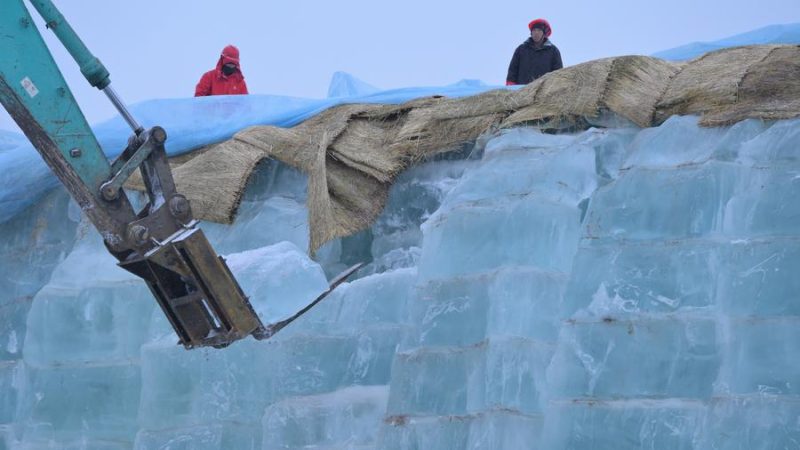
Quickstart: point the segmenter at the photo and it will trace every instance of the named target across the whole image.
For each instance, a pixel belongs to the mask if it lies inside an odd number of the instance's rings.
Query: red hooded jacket
[[[239,65],[239,51],[234,45],[228,45],[223,50],[215,69],[207,72],[202,76],[195,89],[195,97],[199,96],[222,95],[233,95],[248,94],[247,87]],[[226,76],[222,71],[222,66],[228,63],[232,63],[236,65],[236,71],[231,74]]]

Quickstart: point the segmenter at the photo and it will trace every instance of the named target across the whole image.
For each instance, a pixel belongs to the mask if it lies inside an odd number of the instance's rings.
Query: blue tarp
[[[485,85],[480,82],[467,80],[445,87],[418,87],[371,92],[370,86],[353,78],[351,83],[340,76],[340,86],[347,86],[344,90],[331,89],[329,98],[314,99],[269,95],[225,96],[151,100],[132,105],[131,112],[138,122],[147,128],[158,125],[169,133],[166,148],[170,156],[178,155],[198,147],[228,139],[243,128],[256,125],[270,125],[282,127],[291,127],[333,106],[349,103],[366,103],[397,104],[421,97],[440,95],[452,98],[468,96],[503,87]],[[32,146],[27,142],[22,145],[0,152],[0,162],[4,175],[0,180],[0,223],[5,222],[32,204],[46,192],[58,185],[58,181]],[[130,129],[120,116],[92,127],[108,158],[114,158],[123,150],[131,133]],[[350,94],[345,96],[334,96],[341,93]]]
[[[772,25],[712,42],[697,42],[666,50],[655,53],[652,56],[667,60],[676,61],[692,59],[708,52],[725,48],[748,45],[767,44],[800,44],[800,23],[780,25]]]

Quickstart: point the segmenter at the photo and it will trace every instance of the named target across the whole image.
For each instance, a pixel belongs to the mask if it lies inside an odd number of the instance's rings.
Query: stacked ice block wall
[[[271,162],[251,182],[235,226],[205,224],[205,231],[228,262],[265,322],[284,317],[326,289],[326,279],[356,260],[368,260],[358,279],[342,286],[310,313],[269,341],[243,340],[223,350],[183,350],[143,285],[117,268],[93,231],[60,191],[3,226],[2,293],[0,427],[7,448],[268,449],[437,449],[606,448],[765,449],[794,448],[800,440],[800,366],[799,239],[800,121],[744,122],[728,128],[702,129],[693,117],[675,117],[655,129],[593,129],[575,134],[548,135],[525,127],[483,137],[476,146],[405,172],[393,187],[387,208],[370,231],[327,245],[313,262],[306,255],[308,227],[303,174]]]
[[[557,351],[548,368],[550,400],[546,444],[555,448],[613,447],[621,443],[634,448],[745,448],[754,449],[791,448],[798,445],[800,405],[796,396],[800,370],[796,356],[800,334],[797,296],[798,240],[800,205],[796,201],[800,129],[796,120],[772,125],[749,120],[725,129],[697,129],[692,118],[674,118],[658,128],[641,131],[631,145],[617,179],[593,193],[564,299],[564,312]]]

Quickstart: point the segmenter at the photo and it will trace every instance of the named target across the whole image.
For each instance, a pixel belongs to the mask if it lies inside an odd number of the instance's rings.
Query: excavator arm
[[[145,281],[186,349],[203,346],[223,347],[248,335],[261,339],[271,337],[284,323],[263,326],[222,257],[216,254],[194,219],[188,200],[176,191],[164,146],[167,136],[165,130],[157,126],[146,130],[137,123],[111,87],[109,73],[99,60],[93,56],[50,0],[30,0],[32,4],[79,65],[82,73],[91,85],[104,91],[133,131],[127,146],[115,161],[109,162],[79,107],[22,0],[1,0],[0,5],[0,101],[102,236],[106,246],[122,267]],[[135,211],[122,188],[124,182],[137,168],[142,173],[149,201],[141,211]]]

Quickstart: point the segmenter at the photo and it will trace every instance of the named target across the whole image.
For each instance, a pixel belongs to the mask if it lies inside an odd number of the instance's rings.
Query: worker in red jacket
[[[228,95],[237,95],[248,94],[247,87],[240,67],[239,50],[234,45],[228,45],[223,50],[217,63],[216,68],[203,74],[195,89],[195,96]]]

